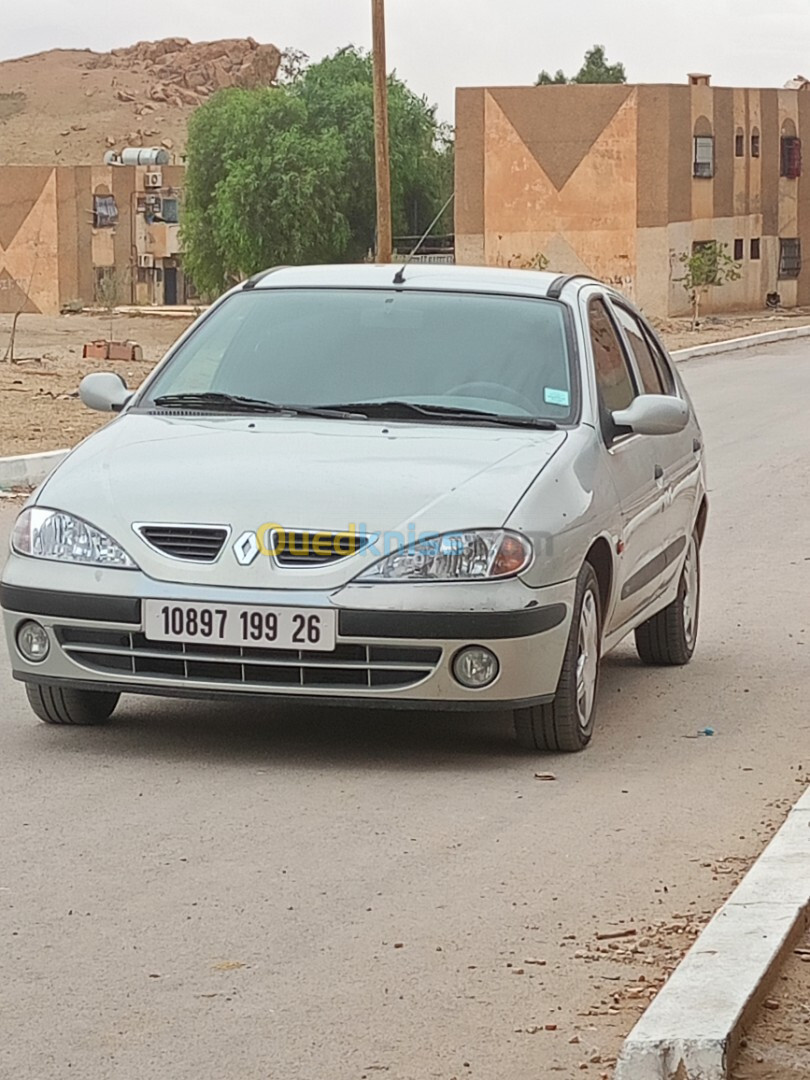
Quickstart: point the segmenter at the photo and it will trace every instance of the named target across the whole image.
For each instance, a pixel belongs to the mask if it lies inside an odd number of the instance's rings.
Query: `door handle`
[[[662,480],[664,475],[664,469],[660,465],[656,465],[654,471],[655,480],[658,481]]]

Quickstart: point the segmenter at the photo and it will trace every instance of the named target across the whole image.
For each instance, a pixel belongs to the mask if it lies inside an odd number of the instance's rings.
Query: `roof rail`
[[[586,274],[571,274],[567,275],[561,275],[554,279],[548,289],[546,294],[548,298],[559,299],[565,286],[571,282],[579,279],[593,283],[599,284],[598,279]]]
[[[289,268],[283,265],[279,265],[259,272],[247,279],[242,286],[243,290],[252,290],[266,277],[278,271]]]

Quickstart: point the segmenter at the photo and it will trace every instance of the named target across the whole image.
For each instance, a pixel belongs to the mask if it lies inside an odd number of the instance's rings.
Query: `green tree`
[[[290,47],[283,50],[277,80],[278,84],[285,85],[297,81],[309,65],[310,61],[309,55],[299,49]]]
[[[314,65],[295,55],[285,85],[253,91],[223,90],[193,114],[189,127],[183,230],[186,269],[201,291],[216,292],[227,283],[274,263],[296,263],[362,259],[375,244],[376,207],[374,152],[372,61],[368,55],[350,46]],[[426,230],[453,189],[453,130],[439,123],[434,109],[393,74],[389,80],[393,222],[397,234],[420,234]],[[449,229],[450,211],[439,227]]]
[[[549,72],[545,70],[541,71],[535,85],[563,85],[568,83],[569,81],[562,69],[558,69],[554,76],[551,76]]]
[[[714,241],[693,244],[692,252],[683,252],[677,258],[684,268],[684,274],[674,280],[682,284],[689,296],[693,311],[693,329],[698,329],[701,300],[708,292],[710,288],[723,286],[726,282],[739,280],[741,276],[741,264],[728,254],[728,244]]]
[[[622,84],[628,81],[623,63],[608,64],[605,47],[601,45],[595,45],[592,49],[586,52],[583,65],[571,82],[581,84]]]
[[[608,64],[605,47],[601,45],[595,45],[586,52],[582,66],[577,74],[569,79],[560,68],[552,77],[546,69],[541,72],[535,85],[586,84],[626,84],[627,78],[623,63]]]
[[[346,212],[351,234],[347,255],[351,259],[362,258],[375,244],[376,203],[373,122],[373,71],[371,56],[351,46],[308,68],[294,89],[306,103],[311,123],[319,130],[333,129],[339,133],[345,144],[347,160],[346,189]],[[413,92],[395,74],[389,77],[389,113],[393,226],[396,234],[420,234],[428,227],[452,188],[447,186],[447,138],[437,120],[435,108]]]
[[[324,261],[341,255],[348,247],[349,229],[345,214],[346,149],[337,131],[312,131],[304,102],[282,89],[266,88],[257,90],[224,90],[192,115],[189,126],[188,159],[183,220],[183,237],[186,269],[201,292],[213,293],[259,269],[274,264]]]

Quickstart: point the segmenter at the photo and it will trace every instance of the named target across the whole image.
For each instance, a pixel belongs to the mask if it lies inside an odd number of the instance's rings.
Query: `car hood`
[[[567,438],[564,431],[365,421],[337,421],[299,417],[179,417],[130,413],[120,417],[76,448],[39,491],[37,503],[76,514],[118,539],[147,575],[164,581],[191,582],[205,579],[220,585],[254,587],[267,579],[266,558],[244,568],[236,560],[231,546],[242,533],[272,521],[286,528],[343,531],[351,528],[377,534],[388,531],[410,537],[459,529],[500,526],[533,480]],[[166,557],[144,543],[131,526],[141,523],[222,524],[232,529],[227,547],[214,565],[190,564]],[[338,585],[357,575],[366,556],[362,553],[322,569],[284,570],[284,584],[300,589],[302,573],[312,586]]]

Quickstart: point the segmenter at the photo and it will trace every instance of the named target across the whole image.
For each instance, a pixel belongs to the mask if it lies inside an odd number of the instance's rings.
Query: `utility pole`
[[[377,206],[377,263],[390,263],[392,259],[393,240],[392,236],[389,125],[384,0],[372,0],[374,92],[374,115]]]

